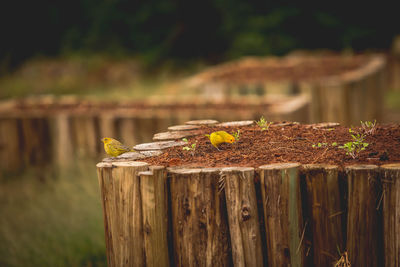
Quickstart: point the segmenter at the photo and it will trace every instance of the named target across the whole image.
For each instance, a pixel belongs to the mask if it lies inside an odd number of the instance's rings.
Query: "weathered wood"
[[[219,169],[169,169],[171,177],[170,182],[172,223],[174,250],[174,257],[176,266],[229,266],[229,238],[227,220],[222,207],[223,200],[222,195],[218,193],[218,187]]]
[[[227,127],[232,127],[247,126],[255,124],[253,123],[255,122],[251,120],[248,120],[244,121],[237,121],[225,122],[217,124],[216,126]]]
[[[138,151],[157,150],[161,150],[172,147],[177,146],[185,145],[186,143],[187,142],[179,141],[161,141],[157,142],[145,143],[134,146],[133,149]]]
[[[382,212],[383,218],[383,229],[384,251],[384,259],[386,267],[395,267],[400,266],[400,163],[395,164],[381,165],[382,173],[382,177],[381,181],[383,186],[383,208]]]
[[[327,129],[336,127],[340,126],[340,123],[334,122],[326,122],[322,123],[316,123],[307,125],[308,128],[319,129]]]
[[[139,127],[138,123],[138,119],[132,116],[121,116],[123,117],[118,117],[117,122],[117,135],[124,143],[129,144],[136,144],[142,141],[141,130]]]
[[[259,221],[255,188],[254,183],[254,168],[244,167],[231,167],[222,169],[222,180],[224,185],[226,200],[232,249],[232,254],[234,266],[263,266],[263,260]]]
[[[299,163],[281,163],[277,164],[265,165],[259,167],[260,180],[263,206],[268,256],[268,266],[304,266],[304,246],[303,235],[304,231],[303,226],[303,220],[301,208],[300,179],[298,170],[300,165]]]
[[[378,195],[378,167],[374,165],[356,165],[346,167],[348,186],[348,207],[347,230],[347,248],[350,261],[353,267],[363,266],[367,267],[372,266],[378,266],[378,257],[380,249],[380,245],[378,231],[378,215],[377,211]]]
[[[75,116],[71,118],[72,120],[72,129],[73,135],[74,147],[78,156],[89,156],[93,157],[98,155],[98,150],[100,150],[101,144],[99,141],[101,139],[97,130],[96,123],[96,118],[92,116]]]
[[[54,159],[57,165],[65,167],[71,164],[73,156],[73,146],[71,132],[71,125],[69,116],[66,114],[60,114],[54,118],[53,130],[54,142],[53,149],[54,147],[54,154],[55,158]]]
[[[142,219],[140,188],[140,184],[137,173],[148,170],[148,164],[144,162],[115,162],[113,163],[97,163],[97,170],[98,177],[102,200],[105,229],[105,234],[108,266],[144,266],[145,261],[144,256],[144,251]]]
[[[23,166],[23,162],[21,159],[21,146],[19,140],[20,136],[19,127],[19,123],[17,118],[1,118],[0,121],[0,164],[1,170],[14,171],[18,170],[19,168]]]
[[[105,158],[101,161],[106,162],[113,162],[130,161],[143,159],[149,157],[157,156],[162,154],[162,151],[158,150],[148,150],[150,151],[132,152],[127,152],[116,157],[113,157]]]
[[[180,139],[197,135],[201,132],[198,131],[173,131],[169,132],[166,132],[158,133],[153,136],[153,140],[156,141],[160,141],[173,140]]]
[[[167,174],[165,168],[161,166],[153,166],[150,171],[140,172],[140,186],[142,209],[144,243],[144,258],[145,266],[153,266],[168,267],[169,263],[168,242],[167,238],[168,228],[168,210],[166,178]]]
[[[217,120],[213,120],[210,119],[206,120],[194,120],[185,122],[185,124],[192,125],[214,125],[218,123],[218,121]]]
[[[305,177],[307,186],[308,204],[310,211],[312,234],[312,244],[315,266],[333,266],[340,256],[338,253],[344,251],[344,240],[342,228],[342,216],[345,214],[341,207],[341,201],[339,187],[338,166],[321,164],[307,164],[302,166],[302,171]]]
[[[173,126],[169,126],[168,129],[170,131],[182,131],[195,130],[200,128],[200,126],[196,125],[175,125]]]

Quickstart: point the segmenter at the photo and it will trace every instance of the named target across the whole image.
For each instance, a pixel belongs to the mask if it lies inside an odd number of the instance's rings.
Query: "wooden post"
[[[298,171],[300,164],[296,163],[281,163],[277,164],[265,165],[259,167],[263,208],[264,212],[268,257],[268,266],[304,266],[304,247],[303,234],[305,229],[303,229],[303,221],[301,209],[300,180]]]
[[[89,156],[93,157],[97,156],[97,155],[100,150],[101,144],[100,140],[100,136],[98,132],[98,127],[96,127],[96,117],[92,116],[84,116],[80,115],[72,118],[72,131],[73,131],[75,151],[77,152],[79,156]]]
[[[389,164],[381,166],[383,172],[381,181],[383,185],[383,228],[384,250],[384,259],[386,267],[395,267],[400,266],[400,163],[395,164]]]
[[[377,211],[378,195],[378,183],[377,179],[378,173],[378,167],[374,165],[356,165],[346,167],[348,182],[348,207],[347,230],[347,248],[349,257],[352,267],[361,267],[378,266],[378,257],[380,249],[379,235],[377,230],[378,224],[378,215]]]
[[[150,171],[140,172],[140,187],[142,207],[143,226],[144,236],[144,258],[145,266],[153,266],[168,267],[169,263],[168,242],[167,238],[168,228],[168,210],[166,178],[167,174],[165,168],[162,166],[153,166]]]
[[[312,239],[312,245],[314,257],[314,266],[333,266],[335,261],[340,258],[339,252],[344,252],[344,247],[342,227],[342,216],[345,214],[341,207],[338,174],[338,167],[334,165],[316,164],[308,164],[301,166],[305,176],[307,186],[308,204],[311,210],[309,216],[311,217]]]
[[[232,254],[234,266],[263,266],[262,246],[260,232],[255,188],[254,183],[254,168],[245,167],[222,168],[222,176],[225,192],[232,248]]]
[[[18,119],[14,117],[8,118],[1,118],[0,121],[0,164],[1,170],[13,171],[17,170],[23,166],[23,160],[21,157],[21,152],[20,135]]]
[[[224,214],[222,207],[223,200],[222,195],[218,193],[218,187],[219,169],[187,169],[170,169],[169,171],[171,176],[170,181],[172,223],[174,250],[174,257],[176,266],[229,266],[229,238],[227,220]]]
[[[144,249],[142,222],[140,184],[137,173],[148,170],[148,164],[144,162],[132,162],[119,162],[107,163],[103,162],[97,164],[97,171],[102,200],[104,220],[105,234],[108,266],[112,267],[117,266],[145,266]]]
[[[64,167],[69,166],[73,158],[73,148],[71,132],[71,126],[69,116],[66,114],[60,114],[54,117],[53,134],[54,140],[53,151],[55,158],[56,163],[60,166]]]

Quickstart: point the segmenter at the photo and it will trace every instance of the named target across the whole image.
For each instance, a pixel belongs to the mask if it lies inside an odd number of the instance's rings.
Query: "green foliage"
[[[261,131],[268,130],[270,126],[273,123],[271,122],[267,122],[264,117],[265,116],[261,116],[260,120],[255,122],[257,123],[257,124],[261,129]]]
[[[189,143],[187,139],[188,138],[184,138],[181,140],[185,142],[190,146],[184,146],[182,149],[182,150],[187,151],[191,151],[191,154],[194,155],[196,148],[197,144],[197,140],[196,142],[189,145]]]
[[[0,180],[0,266],[60,266],[106,266],[104,229],[100,194],[96,174],[93,170],[94,162],[79,162],[67,170],[51,170],[44,174],[38,172],[27,171],[20,175],[7,179]]]
[[[392,18],[371,22],[371,13],[378,17],[395,18],[398,10],[390,5],[383,5],[377,10],[375,5],[364,5],[361,13],[358,4],[345,2],[345,9],[343,4],[332,3],[314,4],[312,8],[305,4],[294,2],[221,0],[189,2],[185,1],[162,1],[158,0],[138,1],[115,0],[111,1],[102,0],[96,1],[84,0],[82,1],[54,1],[50,4],[44,0],[26,3],[23,11],[15,1],[8,4],[0,18],[4,37],[0,45],[0,70],[5,65],[13,66],[34,55],[46,55],[53,56],[62,53],[104,53],[116,55],[138,55],[146,62],[154,65],[165,60],[187,60],[208,59],[212,61],[250,55],[281,55],[295,49],[313,49],[322,47],[336,50],[348,48],[359,49],[387,47],[394,35],[398,33]],[[29,23],[20,23],[7,28],[9,21],[29,21]]]
[[[235,132],[230,133],[232,134],[233,137],[234,135],[235,141],[238,141],[240,138],[240,130],[238,130]]]
[[[352,142],[349,142],[343,145],[344,146],[339,146],[339,148],[346,150],[346,155],[350,155],[353,159],[357,158],[360,152],[366,149],[366,148],[369,144],[365,142],[364,143],[365,135],[356,132],[350,128],[349,131],[353,140]]]

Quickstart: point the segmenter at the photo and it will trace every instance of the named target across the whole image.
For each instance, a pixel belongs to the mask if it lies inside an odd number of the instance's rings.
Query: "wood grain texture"
[[[344,241],[342,227],[342,218],[344,212],[341,208],[341,198],[339,189],[338,166],[322,164],[309,164],[301,166],[306,179],[308,206],[310,210],[312,234],[313,261],[315,266],[333,266],[335,262],[340,256],[338,253],[344,251]]]
[[[228,266],[230,258],[229,255],[229,238],[227,220],[223,208],[223,195],[218,193],[218,187],[219,169],[176,169],[170,171],[170,183],[172,222],[174,253],[174,258],[176,266]]]
[[[257,202],[254,181],[254,168],[244,167],[232,167],[228,168],[223,168],[222,171],[225,186],[225,193],[232,249],[233,262],[234,266],[263,266],[262,246],[260,233],[259,218],[257,208]]]
[[[378,236],[378,214],[377,210],[378,196],[378,167],[374,165],[355,165],[346,167],[348,186],[348,207],[347,230],[347,248],[350,261],[353,267],[361,267],[378,266],[378,257],[380,248]]]
[[[161,166],[152,166],[150,171],[140,172],[140,187],[142,210],[144,244],[144,256],[145,266],[153,266],[168,267],[169,263],[168,242],[167,238],[168,228],[168,211],[166,178],[167,174],[165,168]]]
[[[304,244],[302,240],[303,226],[303,222],[301,206],[301,202],[299,168],[300,164],[296,163],[281,163],[277,164],[265,165],[259,167],[260,180],[263,206],[268,255],[268,266],[304,266]]]
[[[148,169],[148,164],[144,162],[115,162],[113,163],[97,163],[97,170],[102,200],[105,230],[106,247],[108,266],[112,267],[117,266],[144,266],[144,250],[142,220],[140,186],[140,181],[137,174]]]
[[[381,165],[382,172],[383,198],[383,208],[382,212],[383,216],[383,228],[384,250],[384,259],[386,267],[395,267],[400,266],[400,163],[395,164]]]

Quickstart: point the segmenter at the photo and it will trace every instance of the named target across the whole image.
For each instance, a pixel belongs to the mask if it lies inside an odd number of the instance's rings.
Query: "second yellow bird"
[[[124,153],[129,152],[134,152],[134,150],[127,147],[121,143],[119,141],[112,138],[105,137],[100,140],[104,143],[104,148],[107,154],[111,156],[116,157]]]
[[[206,134],[206,135],[210,140],[211,144],[219,150],[218,145],[220,145],[222,143],[233,143],[235,142],[235,138],[230,134],[224,131],[217,131],[210,134],[211,135]]]

